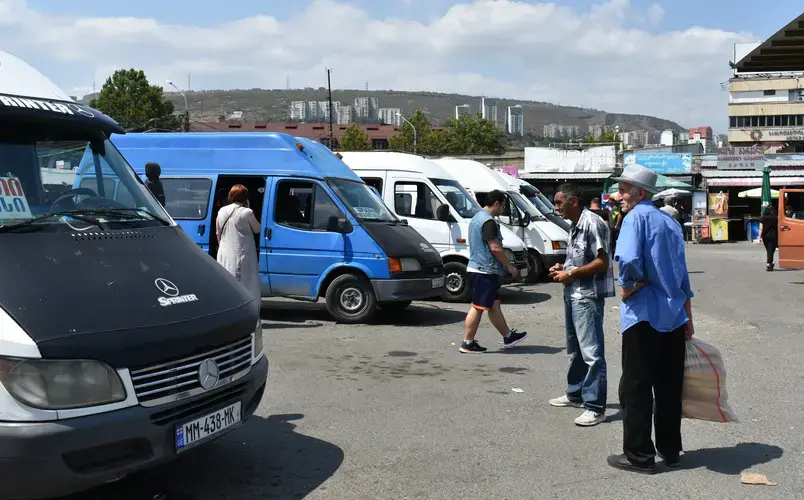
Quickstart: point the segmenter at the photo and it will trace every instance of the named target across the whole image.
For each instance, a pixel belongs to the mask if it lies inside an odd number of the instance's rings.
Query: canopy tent
[[[659,191],[663,191],[672,188],[683,190],[687,190],[692,191],[694,188],[690,185],[676,179],[659,174],[657,174],[657,187]],[[618,192],[618,183],[614,183],[609,190],[609,192]]]
[[[738,197],[742,198],[761,199],[763,198],[763,188],[761,187],[759,188],[755,188],[738,193]],[[779,195],[779,191],[775,190],[769,190],[768,198],[778,199]]]
[[[653,200],[657,200],[661,199],[678,197],[685,196],[691,196],[692,192],[688,190],[679,189],[675,188],[671,188],[660,192],[653,196]]]

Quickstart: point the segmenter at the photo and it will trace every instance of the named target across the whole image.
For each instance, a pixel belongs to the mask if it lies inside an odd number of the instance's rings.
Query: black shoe
[[[479,345],[476,341],[469,342],[463,341],[459,349],[460,353],[486,353],[487,349]]]
[[[607,460],[608,464],[613,467],[621,470],[646,474],[654,474],[656,471],[655,464],[645,465],[638,465],[631,463],[629,459],[623,454],[619,455],[610,455]]]
[[[505,337],[503,343],[505,348],[512,347],[516,345],[526,338],[528,332],[519,332],[512,329],[510,334],[506,339]]]
[[[665,457],[659,453],[658,455],[663,461],[665,465],[669,468],[677,469],[680,468],[680,457],[677,455],[670,457]]]

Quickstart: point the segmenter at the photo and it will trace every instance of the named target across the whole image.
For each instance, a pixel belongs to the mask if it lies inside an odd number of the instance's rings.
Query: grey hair
[[[573,197],[577,197],[579,204],[583,205],[582,194],[582,190],[577,185],[570,183],[564,183],[557,187],[556,193],[560,192],[564,194],[565,199],[568,201],[572,199]]]

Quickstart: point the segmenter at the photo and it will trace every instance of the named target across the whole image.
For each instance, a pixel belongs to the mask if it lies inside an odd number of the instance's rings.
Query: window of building
[[[764,96],[775,96],[776,94],[776,90],[766,90],[763,92]]]

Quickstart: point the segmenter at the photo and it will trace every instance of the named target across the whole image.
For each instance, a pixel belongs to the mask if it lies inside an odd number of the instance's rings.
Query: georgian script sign
[[[718,149],[717,166],[718,170],[762,170],[765,166],[765,158],[764,149],[761,145],[751,147],[731,147]]]

